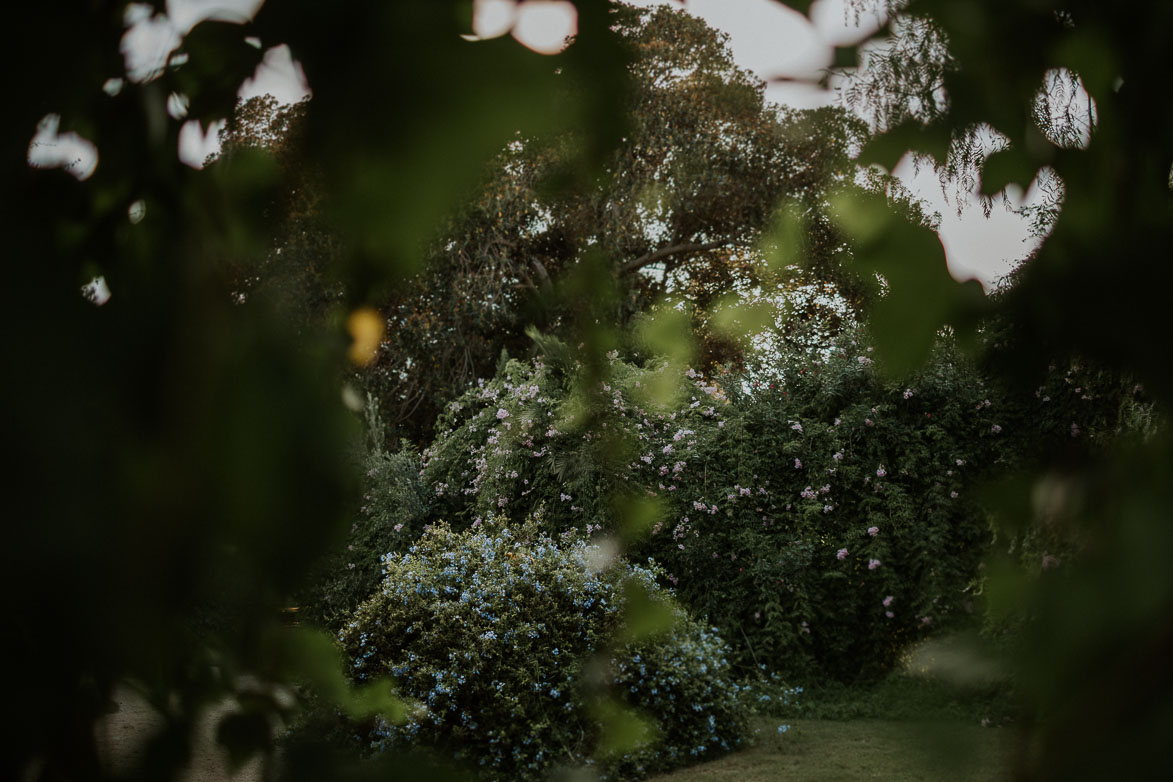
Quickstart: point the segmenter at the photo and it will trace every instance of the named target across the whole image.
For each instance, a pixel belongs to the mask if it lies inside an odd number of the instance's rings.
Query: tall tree
[[[575,134],[515,138],[496,160],[479,189],[434,242],[427,269],[402,290],[384,300],[390,335],[374,369],[385,414],[400,432],[423,441],[438,411],[476,378],[490,376],[503,349],[517,355],[529,349],[526,326],[559,332],[576,298],[563,285],[587,259],[594,258],[611,278],[616,292],[609,318],[618,325],[665,297],[696,312],[695,328],[701,337],[702,365],[741,362],[739,349],[707,325],[708,313],[721,297],[762,287],[767,266],[758,248],[764,232],[776,222],[775,206],[783,197],[793,200],[808,220],[807,254],[820,260],[824,272],[839,262],[842,243],[825,213],[829,190],[852,178],[851,154],[863,140],[863,125],[842,111],[796,112],[781,110],[764,102],[762,82],[733,62],[726,38],[695,17],[664,7],[651,10],[616,6],[611,22],[629,53],[632,88],[623,107],[628,129],[599,178],[571,187],[573,151],[581,142]],[[580,87],[567,78],[564,99],[573,102]]]

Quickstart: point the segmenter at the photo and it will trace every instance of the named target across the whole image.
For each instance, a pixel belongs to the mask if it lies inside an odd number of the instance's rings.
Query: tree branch
[[[729,240],[720,240],[706,243],[686,243],[665,247],[646,254],[621,266],[619,270],[620,275],[633,272],[664,258],[681,253],[690,252],[701,252],[721,247],[733,243]]]

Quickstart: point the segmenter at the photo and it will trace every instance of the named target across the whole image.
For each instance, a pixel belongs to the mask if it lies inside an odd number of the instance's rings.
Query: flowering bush
[[[671,627],[663,634],[616,648],[612,646],[625,601],[625,583],[633,580],[659,601],[667,601],[653,569],[622,564],[602,567],[599,550],[572,533],[549,537],[533,522],[510,529],[489,518],[476,529],[457,534],[443,524],[434,525],[403,555],[388,555],[382,588],[361,606],[339,636],[352,665],[357,680],[389,674],[398,680],[401,694],[419,704],[404,724],[378,726],[373,740],[377,749],[425,745],[457,756],[492,779],[533,779],[556,766],[587,764],[600,731],[589,704],[595,696],[583,674],[588,665],[599,665],[631,705],[650,718],[658,730],[657,742],[603,763],[602,771],[635,775],[701,757],[710,758],[740,744],[747,725],[740,689],[731,679],[723,641],[673,606]]]
[[[436,494],[436,510],[459,525],[474,525],[492,513],[515,519],[542,510],[549,530],[609,531],[619,522],[609,497],[617,491],[656,496],[664,513],[635,553],[654,557],[684,603],[736,643],[735,660],[746,667],[765,661],[789,677],[828,675],[845,680],[882,675],[904,644],[973,608],[967,592],[989,537],[985,518],[971,498],[978,479],[1006,455],[1002,399],[945,346],[919,375],[892,384],[878,374],[864,345],[849,337],[823,358],[791,358],[778,368],[778,382],[749,388],[727,379],[723,387],[691,370],[681,379],[679,403],[665,409],[650,404],[644,391],[661,371],[655,361],[642,368],[611,356],[608,374],[595,391],[593,416],[583,416],[572,370],[518,362],[451,405],[424,457],[421,479]],[[612,462],[599,453],[598,443],[609,443]]]

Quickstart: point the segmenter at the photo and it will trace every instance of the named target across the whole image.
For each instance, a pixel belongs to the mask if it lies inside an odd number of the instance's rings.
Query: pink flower
[[[838,560],[843,561],[848,555],[848,551],[846,548],[842,548],[837,551],[836,556]]]
[[[872,537],[876,537],[878,535],[879,527],[873,526],[867,529],[868,534]]]
[[[894,599],[894,596],[888,594],[882,602],[883,606],[887,607],[890,606]]]
[[[893,612],[889,610],[885,612],[886,617],[890,619],[895,617]]]
[[[509,417],[510,413],[503,408],[499,408],[496,413],[497,419],[502,420]]]
[[[800,459],[796,458],[794,461],[794,465],[795,469],[800,469],[804,466]]]
[[[871,570],[878,568],[881,564],[880,560],[876,559],[870,559],[868,563],[868,569]]]
[[[885,477],[887,473],[883,465],[881,464],[876,471],[876,477],[881,478]]]
[[[995,424],[991,426],[991,432],[998,435],[1002,430],[1002,426]]]

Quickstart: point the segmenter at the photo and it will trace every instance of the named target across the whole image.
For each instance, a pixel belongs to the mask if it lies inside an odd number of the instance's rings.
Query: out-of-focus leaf
[[[773,325],[778,314],[778,308],[770,302],[760,301],[745,301],[735,295],[724,298],[715,306],[711,314],[711,326],[716,333],[731,339],[744,340],[768,329]]]
[[[786,268],[792,266],[799,266],[805,261],[805,222],[799,204],[787,201],[778,208],[774,222],[758,242],[769,270],[776,276],[781,275]]]
[[[267,639],[265,656],[277,674],[284,679],[305,682],[321,697],[340,708],[353,718],[361,718],[377,714],[393,721],[400,720],[406,711],[402,700],[396,697],[388,680],[376,680],[358,688],[352,687],[343,673],[343,662],[341,654],[333,640],[326,632],[305,628],[279,628],[272,632]]]
[[[353,719],[362,719],[378,715],[393,723],[399,723],[406,717],[407,707],[403,700],[395,695],[392,680],[384,678],[380,678],[353,689],[343,706],[346,713]]]
[[[650,315],[640,319],[637,323],[635,331],[636,341],[653,356],[661,358],[641,380],[641,384],[636,390],[636,395],[641,401],[658,409],[671,407],[683,392],[680,382],[681,372],[695,360],[695,350],[690,319],[687,313],[675,307],[661,306]]]
[[[910,151],[931,157],[938,165],[945,165],[950,145],[950,135],[947,129],[934,125],[926,126],[916,121],[908,121],[876,136],[866,143],[857,160],[862,165],[878,164],[891,171],[902,157]]]
[[[1035,177],[1036,169],[1030,160],[1016,147],[1010,147],[993,153],[985,161],[982,168],[981,191],[983,195],[991,195],[1001,192],[1010,184],[1016,184],[1026,188]]]
[[[914,225],[891,211],[882,196],[856,191],[842,194],[834,200],[834,218],[843,231],[857,243],[856,259],[864,268],[880,277],[885,290],[872,306],[871,319],[872,331],[882,368],[898,376],[912,371],[923,363],[940,329],[947,324],[966,332],[986,303],[980,283],[973,281],[959,284],[950,277],[940,239],[927,227]]]
[[[608,698],[601,701],[595,706],[595,716],[600,725],[601,731],[596,751],[599,756],[604,758],[617,756],[654,742],[657,734],[655,724],[630,708],[612,699]]]
[[[639,641],[667,631],[672,627],[676,617],[672,607],[661,599],[654,598],[644,585],[633,579],[627,582],[624,587],[625,601],[624,629],[621,638],[628,642]]]
[[[664,502],[662,498],[643,495],[617,495],[614,500],[620,530],[625,540],[630,543],[644,538],[656,523],[664,517]]]
[[[1054,54],[1055,60],[1078,75],[1083,85],[1096,100],[1103,100],[1113,88],[1113,83],[1121,71],[1117,53],[1113,51],[1112,41],[1106,40],[1102,32],[1093,27],[1080,26],[1063,39],[1057,46]]]
[[[244,80],[252,76],[263,56],[263,52],[245,42],[246,30],[240,25],[222,21],[208,20],[197,24],[183,39],[181,50],[189,56],[189,60],[175,68],[173,76],[177,91],[189,97],[188,115],[207,124],[230,115],[236,103],[236,96]]]
[[[858,66],[858,46],[835,46],[833,56],[832,67],[837,68],[853,68]]]

